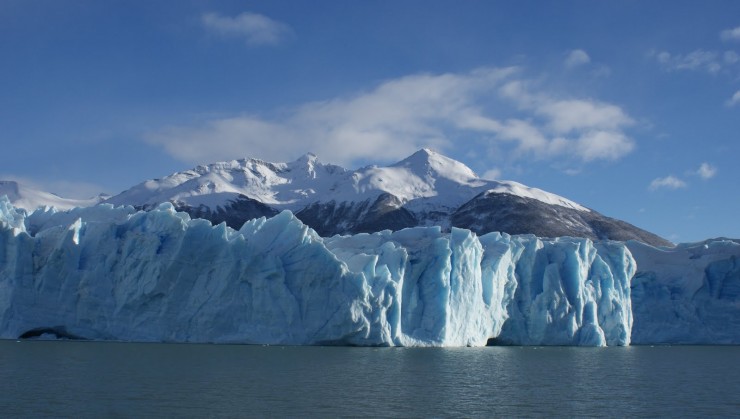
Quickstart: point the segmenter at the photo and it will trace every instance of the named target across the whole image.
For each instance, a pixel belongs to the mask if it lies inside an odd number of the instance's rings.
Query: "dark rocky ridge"
[[[534,234],[540,237],[557,237],[564,236],[585,237],[593,240],[606,239],[622,241],[635,240],[657,246],[669,246],[673,244],[654,234],[617,219],[607,217],[595,211],[581,211],[556,205],[549,205],[537,200],[504,193],[482,193],[463,205],[451,215],[452,226],[469,229],[481,235],[493,231],[505,232],[511,234]]]
[[[671,242],[623,221],[605,216],[595,211],[581,211],[557,205],[552,205],[533,199],[505,193],[483,192],[449,214],[433,213],[435,223],[468,229],[480,235],[495,231],[511,234],[532,234],[542,237],[559,237],[564,236],[583,237],[595,240],[606,239],[622,241],[635,240],[655,246],[672,246]],[[400,199],[385,192],[376,199],[357,202],[315,202],[296,212],[295,216],[322,236],[342,234],[370,233],[387,229],[394,230],[430,224],[425,218],[431,214],[416,214],[406,209]],[[206,218],[215,224],[223,222],[237,230],[248,220],[261,217],[272,217],[280,211],[256,200],[241,195],[224,208],[190,207],[175,202],[176,209],[186,212],[195,218]]]
[[[280,212],[256,200],[240,195],[237,200],[232,200],[228,207],[217,207],[215,210],[205,206],[193,207],[180,204],[175,204],[176,210],[186,212],[193,218],[202,218],[210,220],[215,225],[224,222],[229,226],[238,230],[247,220],[263,217],[270,218]]]
[[[301,221],[315,230],[322,236],[331,236],[337,234],[347,234],[370,233],[388,229],[394,231],[409,227],[417,226],[418,222],[412,213],[403,207],[401,201],[395,196],[386,193],[381,195],[374,201],[368,200],[360,202],[343,202],[339,203],[332,201],[325,203],[318,202],[311,204],[295,214]]]
[[[209,220],[215,225],[224,222],[229,226],[235,229],[239,229],[246,221],[257,218],[264,217],[269,218],[279,213],[279,211],[259,201],[250,198],[244,195],[239,195],[236,199],[230,200],[227,206],[214,209],[203,205],[196,207],[189,206],[179,202],[172,202],[177,211],[187,213],[193,218],[200,218]],[[156,208],[156,205],[146,205],[144,206],[134,206],[138,210],[148,211]]]

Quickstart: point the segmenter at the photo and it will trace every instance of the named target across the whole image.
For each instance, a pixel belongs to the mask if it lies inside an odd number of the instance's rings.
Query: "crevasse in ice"
[[[541,345],[629,345],[632,327],[630,281],[635,271],[635,262],[624,244],[571,238],[548,239],[492,233],[479,237],[467,230],[455,229],[447,235],[435,227],[322,238],[287,211],[269,219],[247,221],[239,231],[177,213],[169,203],[149,212],[136,212],[133,208],[104,205],[61,212],[49,208],[27,214],[0,197],[0,338],[15,338],[34,330],[54,330],[85,338],[140,341],[417,346],[479,346],[487,343]]]

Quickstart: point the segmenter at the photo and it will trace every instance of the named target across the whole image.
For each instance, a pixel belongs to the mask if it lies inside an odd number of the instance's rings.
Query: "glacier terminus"
[[[621,244],[568,238],[549,240],[492,233],[479,237],[467,230],[455,229],[448,235],[433,227],[322,238],[287,211],[269,219],[261,218],[246,223],[239,231],[175,212],[170,203],[148,212],[108,205],[64,211],[39,210],[27,215],[3,200],[1,206],[0,273],[0,337],[15,338],[35,330],[86,338],[141,341],[434,346],[485,345],[492,337],[509,344],[629,345],[632,320],[628,284],[636,266],[627,249]]]
[[[169,202],[149,211],[107,204],[61,211],[45,207],[32,212],[15,208],[6,197],[0,197],[0,339],[43,335],[100,340],[274,344],[309,344],[402,346],[561,345],[604,346],[655,343],[740,343],[740,328],[713,326],[712,321],[740,320],[740,244],[733,241],[710,242],[693,248],[660,249],[639,243],[564,237],[551,239],[496,233],[478,234],[454,227],[448,233],[437,227],[419,227],[323,238],[287,210],[273,217],[250,220],[237,230],[178,212]],[[684,258],[695,268],[688,276],[671,276],[665,267]]]

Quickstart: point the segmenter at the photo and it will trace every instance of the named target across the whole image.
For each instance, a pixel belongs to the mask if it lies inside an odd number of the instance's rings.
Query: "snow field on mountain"
[[[87,199],[74,199],[64,198],[54,194],[34,189],[23,185],[15,181],[6,181],[0,180],[0,196],[8,196],[9,200],[17,207],[26,209],[32,211],[40,207],[53,207],[64,210],[79,207],[84,207],[96,205],[107,197],[103,195]]]
[[[309,153],[291,163],[272,163],[254,159],[247,159],[203,165],[159,179],[146,181],[111,198],[109,202],[115,205],[131,205],[141,207],[152,207],[164,202],[174,202],[196,207],[203,205],[212,209],[226,207],[241,194],[281,210],[286,209],[296,212],[315,202],[358,202],[375,199],[385,192],[397,197],[413,211],[451,210],[458,207],[483,192],[507,193],[582,211],[590,211],[584,207],[557,195],[510,181],[483,180],[462,163],[428,149],[422,149],[402,161],[386,167],[370,166],[351,171],[334,165],[321,163],[315,155]]]
[[[32,329],[63,328],[68,334],[92,339],[183,342],[227,342],[273,344],[335,344],[401,346],[481,346],[491,338],[502,344],[629,345],[632,325],[629,286],[635,263],[623,244],[570,238],[548,239],[492,233],[479,237],[467,230],[455,229],[447,235],[435,227],[322,238],[287,211],[269,219],[247,221],[239,231],[175,212],[170,203],[149,212],[135,212],[132,207],[101,206],[64,212],[38,211],[30,214],[14,209],[5,197],[0,202],[0,337],[13,339]]]

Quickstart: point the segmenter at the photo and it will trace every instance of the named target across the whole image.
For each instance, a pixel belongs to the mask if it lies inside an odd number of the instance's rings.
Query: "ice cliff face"
[[[632,337],[633,342],[639,344],[740,344],[740,241],[726,239],[714,239],[698,243],[681,244],[673,248],[656,248],[637,242],[627,242],[628,246],[638,263],[638,270],[632,282],[632,297],[635,322]]]
[[[436,346],[485,345],[490,338],[501,344],[629,345],[632,325],[629,283],[636,267],[630,253],[622,244],[569,238],[550,240],[494,233],[479,237],[467,230],[457,229],[446,235],[438,228],[415,228],[391,232],[322,238],[287,211],[269,219],[261,218],[246,223],[239,231],[176,212],[170,203],[149,212],[137,212],[131,207],[100,206],[61,212],[45,209],[29,214],[14,208],[6,198],[0,198],[0,338],[14,338],[47,332],[87,338],[145,341]]]

